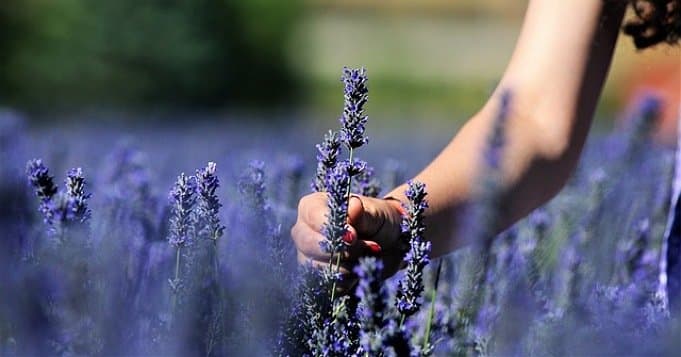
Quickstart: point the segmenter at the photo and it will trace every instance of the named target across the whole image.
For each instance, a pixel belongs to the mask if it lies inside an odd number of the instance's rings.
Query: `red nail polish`
[[[355,238],[351,231],[346,231],[342,238],[344,243],[350,245],[354,244]]]
[[[373,254],[380,254],[381,252],[381,247],[377,243],[371,242],[367,242],[367,245]]]

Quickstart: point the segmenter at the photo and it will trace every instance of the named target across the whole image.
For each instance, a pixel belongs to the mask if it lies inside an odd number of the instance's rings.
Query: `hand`
[[[367,256],[378,256],[383,260],[385,277],[393,276],[398,270],[401,264],[404,252],[404,243],[400,241],[401,231],[400,225],[402,209],[400,203],[395,200],[380,199],[363,196],[354,195],[350,198],[348,210],[348,219],[349,229],[344,239],[348,245],[348,249],[341,257],[340,273],[347,275],[352,275],[352,269],[360,257]],[[325,240],[322,229],[327,219],[326,215],[328,211],[326,193],[313,193],[302,198],[299,203],[297,223],[291,228],[291,235],[297,249],[297,256],[300,264],[312,263],[315,267],[324,267],[328,265],[331,257],[329,253],[324,252],[319,243]]]

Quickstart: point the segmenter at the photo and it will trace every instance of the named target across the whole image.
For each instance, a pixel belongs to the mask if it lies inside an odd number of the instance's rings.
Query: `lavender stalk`
[[[170,196],[172,208],[172,215],[170,219],[170,230],[168,238],[169,243],[176,248],[175,273],[174,279],[169,280],[173,292],[172,307],[174,313],[176,311],[182,283],[180,276],[180,263],[182,248],[191,244],[194,227],[194,216],[193,212],[196,201],[196,182],[193,176],[187,177],[183,172],[178,178],[174,186],[170,192]]]
[[[404,259],[407,264],[406,274],[402,280],[398,283],[396,306],[401,315],[401,326],[407,317],[411,316],[419,310],[422,304],[422,296],[424,288],[423,277],[423,269],[430,263],[430,257],[431,243],[424,240],[423,235],[425,231],[425,226],[423,220],[423,216],[428,205],[425,198],[427,194],[425,190],[425,184],[418,181],[409,180],[408,183],[408,188],[405,193],[409,203],[404,205],[406,212],[401,225],[402,233],[408,237],[409,249]]]

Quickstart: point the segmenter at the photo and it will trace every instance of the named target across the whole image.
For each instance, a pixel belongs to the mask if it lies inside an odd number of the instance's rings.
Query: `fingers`
[[[328,211],[327,200],[327,194],[318,192],[305,196],[300,200],[298,210],[298,222],[305,222],[309,227],[318,232],[321,232],[323,226],[327,219],[326,215]]]
[[[400,228],[401,214],[392,204],[385,200],[367,197],[353,196],[350,199],[348,210],[348,221],[351,226],[355,228],[360,239],[371,240],[376,242],[383,247],[389,247],[393,245],[399,237],[401,232]]]
[[[323,251],[320,244],[326,237],[305,225],[297,224],[292,228],[292,235],[296,235],[296,244],[299,256],[299,263],[304,263],[309,260],[311,260],[326,264],[330,261],[334,261],[329,253]],[[341,262],[345,262],[353,264],[360,258],[364,256],[380,256],[382,249],[378,243],[373,241],[360,240],[356,238],[356,233],[354,233],[354,228],[351,227],[348,232],[349,239],[347,241],[351,242],[347,246],[345,251],[339,253]]]

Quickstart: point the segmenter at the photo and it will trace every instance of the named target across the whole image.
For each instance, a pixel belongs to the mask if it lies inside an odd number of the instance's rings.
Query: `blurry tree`
[[[85,105],[119,106],[128,105],[217,106],[227,104],[272,104],[289,98],[295,85],[285,51],[287,39],[300,14],[298,1],[254,0],[116,0],[1,0],[0,5],[0,99],[29,109],[68,108]]]

